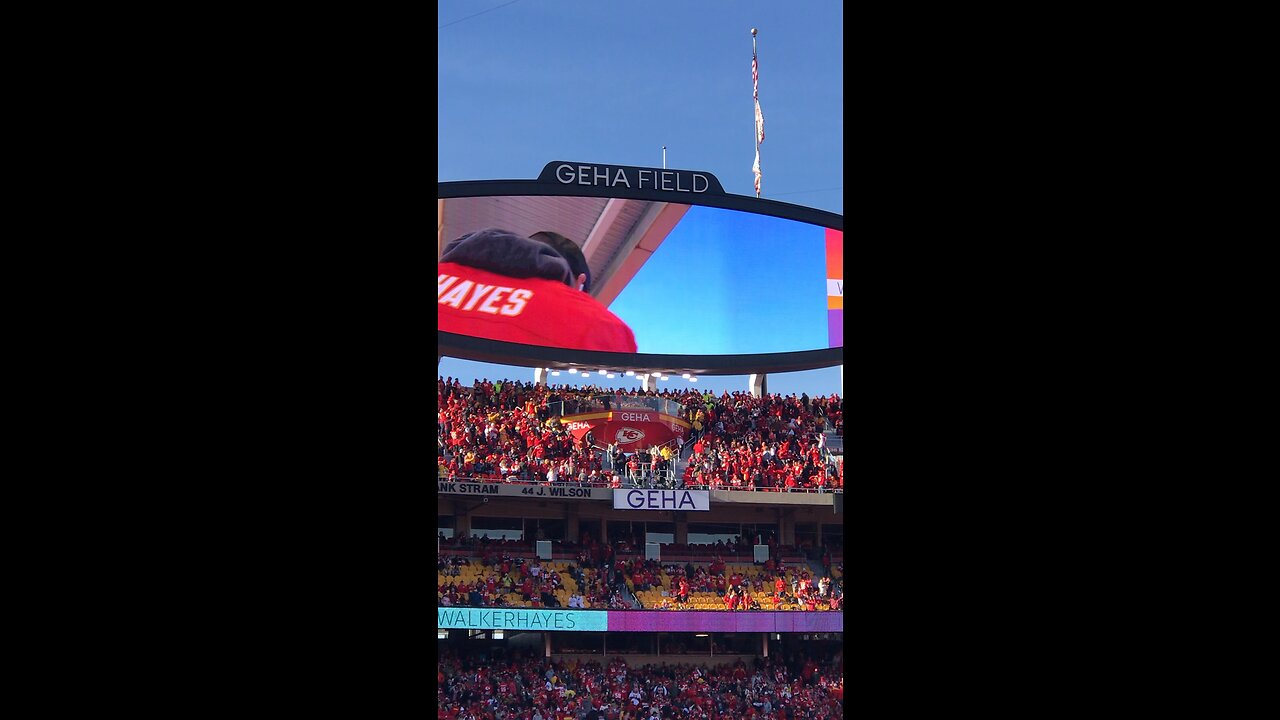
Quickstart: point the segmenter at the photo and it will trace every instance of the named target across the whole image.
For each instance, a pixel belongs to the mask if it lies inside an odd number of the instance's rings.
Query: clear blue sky
[[[829,349],[828,318],[826,228],[782,218],[693,205],[609,308],[632,328],[640,352],[668,354],[733,354]],[[690,308],[690,294],[674,290],[674,278],[697,278],[697,308]]]
[[[766,137],[761,146],[762,197],[843,214],[843,7],[835,1],[789,3],[742,1],[602,3],[591,0],[442,0],[438,5],[438,181],[534,178],[551,159],[661,168],[663,144],[667,146],[667,167],[712,172],[730,194],[753,195],[754,134],[751,71],[751,27],[758,28],[759,92]],[[770,392],[822,394],[842,392],[838,367],[769,376]],[[444,358],[437,373],[445,376],[532,379],[532,369]],[[715,391],[746,389],[746,376],[703,377],[695,386]],[[591,378],[606,386],[635,387],[638,380]],[[661,385],[689,386],[686,380],[675,378]]]

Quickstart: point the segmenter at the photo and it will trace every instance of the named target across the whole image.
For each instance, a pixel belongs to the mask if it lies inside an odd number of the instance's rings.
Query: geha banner
[[[709,491],[686,490],[626,489],[614,489],[613,494],[613,509],[628,510],[691,511],[709,511]]]
[[[618,411],[608,416],[591,418],[586,420],[574,419],[565,423],[570,433],[576,438],[580,438],[590,429],[599,444],[617,443],[625,454],[662,445],[670,442],[678,436],[682,436],[687,432],[677,419],[652,411]]]

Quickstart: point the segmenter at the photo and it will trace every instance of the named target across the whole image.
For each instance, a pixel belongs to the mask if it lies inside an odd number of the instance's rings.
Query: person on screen
[[[448,244],[438,263],[438,318],[441,331],[507,342],[581,350],[629,353],[638,352],[631,328],[589,294],[592,275],[580,248],[562,235],[544,230],[526,239],[503,229],[489,228],[461,236]]]

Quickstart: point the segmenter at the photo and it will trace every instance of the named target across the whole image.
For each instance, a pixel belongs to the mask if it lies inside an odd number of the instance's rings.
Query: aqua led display
[[[566,610],[562,609],[542,610],[535,609],[471,608],[438,608],[438,628],[449,628],[487,630],[570,631],[608,631],[607,611]]]
[[[653,611],[633,610],[625,611],[501,608],[438,608],[438,628],[572,632],[576,631],[615,632],[843,632],[843,612],[771,612]]]

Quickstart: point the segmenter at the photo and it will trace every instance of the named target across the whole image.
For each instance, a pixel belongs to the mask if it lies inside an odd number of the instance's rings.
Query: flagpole
[[[753,69],[757,67],[757,28],[751,28],[752,41],[753,47]],[[759,150],[760,144],[759,131],[754,121],[753,124],[753,134],[755,141],[757,168],[759,165]],[[753,94],[756,106],[758,109],[758,87],[753,87]],[[760,187],[759,176],[757,176],[756,188],[756,198],[760,199]],[[752,84],[758,86],[758,82]]]

